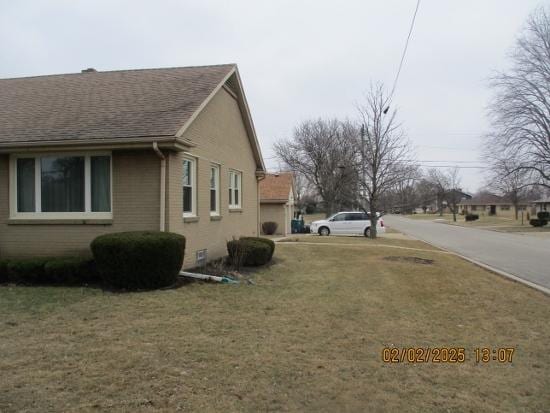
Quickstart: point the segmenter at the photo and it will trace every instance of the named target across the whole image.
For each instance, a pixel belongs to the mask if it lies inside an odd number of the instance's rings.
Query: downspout
[[[166,222],[165,213],[166,186],[166,158],[159,148],[157,142],[153,142],[153,149],[161,161],[160,162],[160,231],[163,232],[165,231]]]
[[[261,207],[260,196],[260,181],[264,179],[265,179],[265,175],[260,175],[262,176],[257,176],[257,236],[259,237],[261,234],[260,211]]]

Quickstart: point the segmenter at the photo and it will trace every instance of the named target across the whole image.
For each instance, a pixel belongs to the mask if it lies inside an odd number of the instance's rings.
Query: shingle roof
[[[10,143],[125,138],[174,136],[227,75],[236,67],[232,63],[227,65],[99,72],[4,79],[0,79],[0,143]]]
[[[483,194],[475,196],[470,199],[464,199],[458,204],[463,205],[487,205],[504,204],[506,205],[512,202],[507,198],[492,194]]]
[[[282,202],[286,202],[289,200],[289,196],[293,183],[293,177],[291,173],[281,173],[277,174],[267,174],[264,179],[260,181],[260,201],[275,202],[279,201]]]

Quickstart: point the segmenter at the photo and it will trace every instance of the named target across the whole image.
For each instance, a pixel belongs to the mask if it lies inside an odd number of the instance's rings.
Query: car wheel
[[[329,228],[325,227],[321,227],[319,230],[319,235],[323,236],[327,236],[331,233],[330,232]]]
[[[365,229],[364,234],[365,237],[370,238],[371,230],[370,232],[370,227],[369,227]]]

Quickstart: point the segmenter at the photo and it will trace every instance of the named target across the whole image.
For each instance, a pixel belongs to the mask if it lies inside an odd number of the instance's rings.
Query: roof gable
[[[278,174],[267,174],[264,179],[260,181],[260,201],[273,202],[287,202],[290,198],[289,194],[294,192],[294,182],[292,173],[282,173]]]

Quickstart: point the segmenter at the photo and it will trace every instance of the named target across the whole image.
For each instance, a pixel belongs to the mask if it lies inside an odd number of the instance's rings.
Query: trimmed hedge
[[[4,283],[8,281],[8,260],[0,260],[0,283]]]
[[[97,279],[93,260],[88,258],[74,257],[63,257],[61,258],[41,258],[13,259],[0,261],[0,282],[9,282],[19,284],[61,284],[65,285],[84,284],[96,281]]]
[[[24,284],[40,284],[47,283],[44,267],[50,258],[30,258],[28,259],[8,260],[7,269],[8,281],[13,283]]]
[[[468,214],[466,215],[465,216],[465,221],[474,221],[479,219],[479,215],[477,214]]]
[[[96,270],[94,260],[89,258],[73,257],[63,257],[50,260],[45,263],[44,268],[45,278],[48,282],[72,285],[85,284],[96,282],[99,278]]]
[[[262,230],[264,234],[269,235],[273,235],[276,231],[278,227],[278,224],[275,222],[271,221],[267,221],[267,222],[262,223]]]
[[[544,219],[531,219],[529,222],[531,226],[536,227],[542,227],[548,224],[548,220]]]
[[[239,239],[244,240],[250,240],[262,242],[269,246],[270,250],[270,253],[269,260],[271,260],[273,256],[275,249],[275,242],[269,239],[261,237],[242,237]]]
[[[175,283],[183,263],[185,248],[185,237],[174,233],[154,231],[137,231],[107,234],[98,237],[90,244],[95,259],[98,271],[104,282],[114,287],[128,290],[151,289],[167,286]]]
[[[269,261],[272,254],[270,245],[252,237],[247,239],[243,238],[236,240],[229,241],[227,244],[227,250],[231,261],[238,269],[241,265],[248,266],[258,266],[266,264]]]
[[[537,214],[537,218],[540,220],[550,220],[550,211],[539,211]]]

